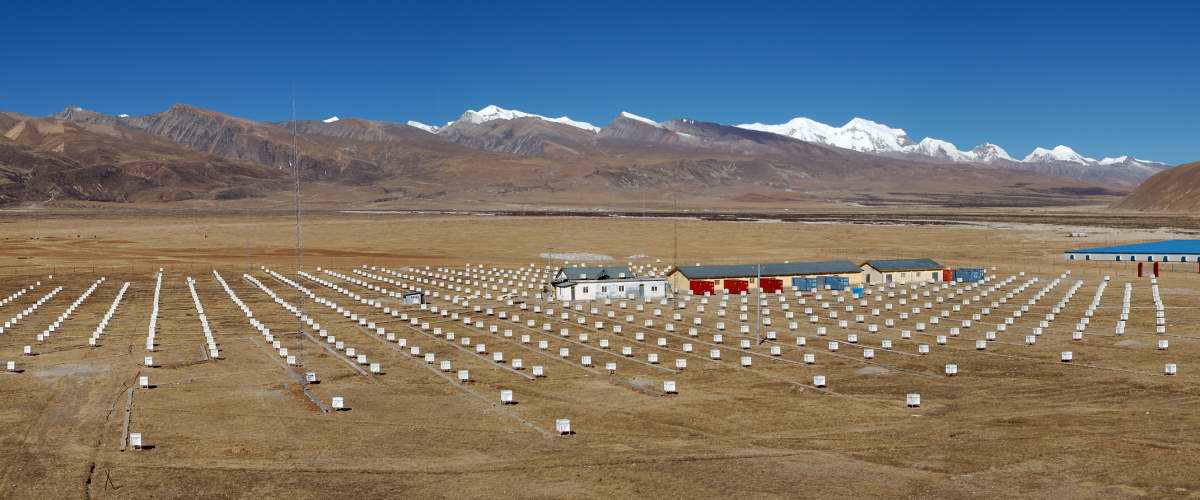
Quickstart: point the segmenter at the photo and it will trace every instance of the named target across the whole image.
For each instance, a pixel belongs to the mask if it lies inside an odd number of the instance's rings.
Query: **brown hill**
[[[279,123],[278,125],[288,130],[295,129],[299,134],[321,136],[365,142],[415,142],[438,143],[444,142],[427,132],[408,125],[358,119],[345,119],[329,123],[313,120],[309,120]]]
[[[195,152],[176,144],[127,128],[97,123],[74,123],[51,119],[27,119],[16,123],[3,134],[7,141],[0,143],[0,203],[72,199],[92,201],[128,202],[139,201],[173,201],[200,198],[238,198],[264,195],[286,186],[283,172],[254,163],[233,160]]]
[[[1042,175],[1073,179],[1119,189],[1133,189],[1143,181],[1169,167],[1162,164],[1145,164],[1135,161],[1129,161],[1121,164],[1107,165],[1082,165],[1071,162],[1016,162],[1001,160],[993,163],[994,167]]]
[[[0,111],[0,131],[6,131],[21,121],[28,119],[25,116],[15,113]],[[1,134],[0,137],[4,137]]]
[[[563,153],[573,155],[585,154],[594,147],[594,133],[572,126],[531,117],[525,117],[508,120],[494,120],[478,123],[462,120],[457,121],[439,131],[438,136],[449,141],[477,149],[522,155],[542,155],[548,153]]]
[[[1151,211],[1195,212],[1200,211],[1200,161],[1168,169],[1154,175],[1140,184],[1137,188],[1114,207],[1120,209]]]

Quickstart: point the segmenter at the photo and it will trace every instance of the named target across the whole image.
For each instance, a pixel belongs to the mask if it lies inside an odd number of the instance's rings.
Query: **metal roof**
[[[565,273],[565,278],[572,280],[590,280],[613,279],[619,278],[623,273],[626,278],[635,276],[628,266],[611,266],[609,267],[577,267],[561,268],[559,273]]]
[[[689,279],[710,279],[739,278],[761,276],[765,277],[782,276],[794,276],[861,273],[861,269],[852,262],[845,260],[835,260],[833,261],[780,263],[723,265],[689,266],[681,266],[676,269]]]
[[[868,265],[879,271],[888,272],[902,271],[925,270],[940,270],[944,267],[934,260],[927,258],[921,258],[919,259],[899,259],[869,260],[863,265]]]
[[[624,278],[604,279],[599,285],[626,283],[657,283],[666,282],[665,278],[646,277],[636,278]],[[562,288],[574,286],[581,283],[578,280],[566,279],[565,280],[555,281],[550,285],[560,288]]]
[[[1149,254],[1168,255],[1185,254],[1189,255],[1200,254],[1200,240],[1165,240],[1160,241],[1123,245],[1067,250],[1063,253],[1120,254]]]

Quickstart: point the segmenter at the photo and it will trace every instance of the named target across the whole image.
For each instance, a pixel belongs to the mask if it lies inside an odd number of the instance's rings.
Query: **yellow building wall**
[[[863,283],[867,283],[866,277],[870,276],[869,284],[874,286],[887,284],[886,275],[891,274],[895,283],[900,284],[907,284],[928,281],[936,275],[939,280],[941,275],[941,270],[898,271],[896,272],[881,272],[869,267],[864,267],[863,278]]]
[[[681,273],[677,271],[668,274],[667,279],[671,286],[673,291],[677,291],[682,292],[690,289],[689,280]],[[751,289],[758,289],[757,276],[746,276],[748,277],[735,278],[713,279],[707,281],[713,281],[718,291],[723,289],[725,279],[739,279],[748,281]],[[850,273],[831,274],[835,276],[847,277],[850,286],[857,286],[864,283],[864,273],[860,272]],[[792,285],[792,278],[827,276],[830,275],[797,275],[795,276],[784,276],[780,277],[772,276],[765,276],[769,278],[781,279],[785,290],[789,290]]]

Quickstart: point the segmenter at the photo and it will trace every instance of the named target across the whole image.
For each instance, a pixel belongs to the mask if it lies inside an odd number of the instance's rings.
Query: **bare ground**
[[[287,215],[159,214],[112,216],[83,212],[53,215],[0,215],[0,297],[40,280],[44,283],[0,312],[6,320],[58,285],[65,289],[19,325],[0,334],[0,358],[18,361],[22,373],[1,373],[0,498],[37,498],[621,497],[1160,498],[1200,496],[1200,395],[1193,361],[1200,352],[1200,277],[1193,266],[1169,266],[1161,280],[1170,336],[1153,335],[1150,283],[1111,263],[1071,267],[1073,274],[983,352],[972,349],[984,328],[976,328],[921,357],[914,346],[948,331],[949,321],[907,341],[891,329],[869,335],[857,323],[819,339],[806,321],[793,332],[777,322],[784,360],[771,360],[762,344],[751,368],[737,367],[736,332],[727,331],[722,362],[678,351],[683,339],[652,328],[647,337],[668,337],[666,350],[620,336],[556,319],[541,320],[623,346],[660,354],[667,366],[678,356],[690,359],[687,371],[673,373],[547,335],[541,337],[573,352],[567,361],[502,336],[448,321],[442,326],[547,368],[548,376],[532,382],[462,349],[295,275],[294,226]],[[766,224],[732,221],[324,214],[305,220],[303,267],[349,273],[354,267],[546,266],[542,253],[646,254],[639,264],[746,262],[764,260],[930,256],[951,265],[996,266],[999,277],[1018,276],[1009,291],[1035,275],[1044,278],[1003,308],[1006,314],[1067,268],[1058,255],[1065,247],[1164,235],[1150,223],[1143,232],[1097,226],[1089,243],[1037,225]],[[471,371],[475,380],[462,388],[396,346],[315,305],[258,267],[274,268],[317,294],[373,316],[383,327]],[[296,319],[242,278],[248,272],[384,367],[384,375],[365,375],[297,331]],[[321,401],[344,395],[351,410],[325,414],[304,395],[295,375],[246,320],[211,275],[214,267],[254,312],[322,381],[309,389]],[[1086,281],[1053,329],[1029,347],[1020,340],[1076,278]],[[156,271],[165,268],[155,368],[141,367]],[[47,343],[38,345],[33,338],[99,275],[108,278]],[[198,319],[184,280],[192,275],[223,355],[206,361]],[[139,374],[149,374],[153,389],[134,389],[129,429],[144,434],[152,449],[120,451],[126,399]],[[1104,274],[1114,276],[1084,341],[1071,341],[1069,334]],[[133,283],[99,347],[88,349],[86,340],[124,281]],[[1124,282],[1134,282],[1133,314],[1125,337],[1111,335]],[[621,364],[615,375],[577,365],[584,352]],[[704,317],[698,341],[711,342],[716,307],[700,315],[692,306],[682,318]],[[870,363],[861,358],[862,345],[877,345],[883,337],[897,342]],[[804,366],[793,340],[805,335],[818,364]],[[577,435],[548,436],[556,418],[570,418]],[[597,304],[601,317],[612,309],[663,324],[661,316]],[[514,389],[519,405],[496,405],[500,388]],[[678,381],[680,394],[666,397],[656,390],[668,378]],[[533,317],[502,302],[481,299],[474,303]],[[324,275],[364,297],[378,298],[373,291]],[[904,408],[906,392],[922,393],[921,408]],[[810,387],[816,373],[829,377],[827,393]],[[1178,362],[1179,376],[1161,376],[1164,362]],[[961,375],[945,378],[941,369],[953,360]],[[1074,351],[1075,364],[1057,362],[1062,350]],[[837,356],[824,347],[828,339],[843,341]],[[515,334],[543,335],[508,321]],[[848,332],[859,332],[861,346],[845,344]],[[20,357],[22,345],[34,345],[38,356]],[[1153,348],[1159,338],[1170,338],[1168,351]],[[979,312],[978,302],[953,317]],[[433,313],[405,309],[431,322]]]

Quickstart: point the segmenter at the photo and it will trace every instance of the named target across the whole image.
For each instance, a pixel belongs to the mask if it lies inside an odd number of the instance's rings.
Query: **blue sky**
[[[838,126],[856,115],[905,129],[916,140],[928,136],[950,140],[964,150],[989,140],[1022,157],[1034,147],[1066,144],[1093,158],[1126,154],[1173,163],[1200,160],[1200,32],[1200,2],[742,2],[281,2],[63,2],[50,7],[33,2],[11,2],[0,17],[0,109],[35,115],[54,113],[72,103],[106,113],[146,114],[183,102],[254,119],[279,120],[289,117],[293,81],[300,118],[348,117],[441,123],[489,104],[605,124],[622,109],[660,120],[685,117],[726,123],[779,122],[801,115]]]

